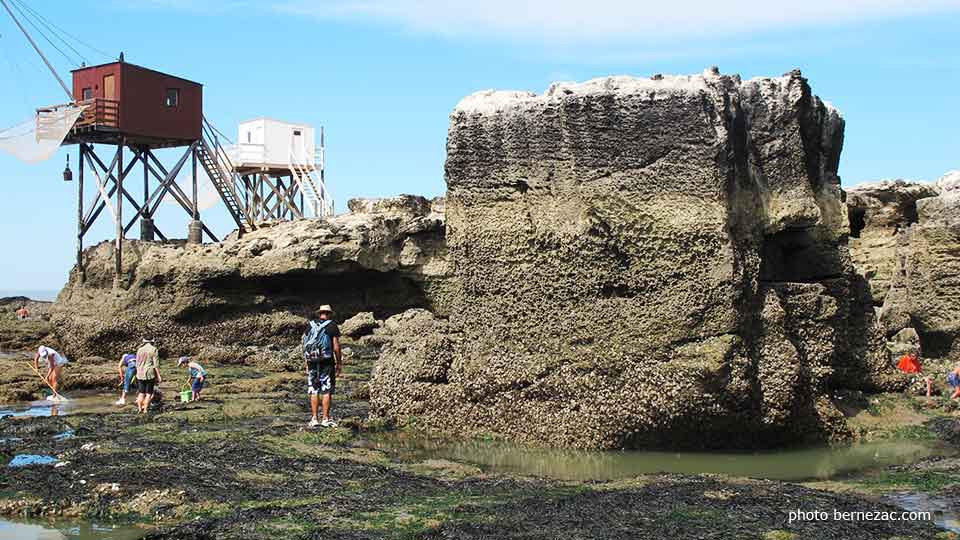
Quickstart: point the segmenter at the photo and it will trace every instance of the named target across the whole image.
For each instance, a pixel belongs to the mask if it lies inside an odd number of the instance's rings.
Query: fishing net
[[[24,162],[33,163],[44,161],[50,158],[57,152],[66,136],[83,112],[86,107],[68,105],[60,107],[48,109],[38,112],[35,118],[4,130],[0,130],[0,150],[7,153]]]

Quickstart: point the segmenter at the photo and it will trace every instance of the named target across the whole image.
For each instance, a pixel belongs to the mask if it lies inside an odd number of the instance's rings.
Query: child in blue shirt
[[[191,382],[191,390],[192,392],[191,401],[198,401],[201,397],[201,392],[207,379],[207,372],[198,362],[191,361],[189,357],[184,356],[179,358],[178,363],[178,367],[186,366],[189,371]]]

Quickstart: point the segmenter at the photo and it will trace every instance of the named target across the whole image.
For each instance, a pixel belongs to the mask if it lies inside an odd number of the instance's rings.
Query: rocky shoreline
[[[328,219],[270,223],[215,244],[125,241],[123,271],[114,277],[112,242],[87,248],[54,305],[32,303],[30,320],[14,319],[9,298],[0,317],[0,350],[26,350],[45,340],[71,357],[64,392],[115,392],[115,359],[149,337],[157,342],[167,372],[177,355],[195,354],[213,374],[214,384],[201,403],[167,403],[145,418],[122,409],[66,410],[65,417],[0,417],[0,454],[48,454],[57,464],[4,469],[0,476],[0,514],[144,520],[158,526],[149,538],[560,538],[945,539],[958,537],[924,521],[789,521],[789,511],[894,511],[898,490],[918,496],[935,492],[957,507],[960,424],[944,378],[960,356],[960,290],[960,176],[949,175],[932,185],[892,180],[842,190],[838,172],[845,122],[840,112],[817,96],[799,72],[748,80],[713,69],[691,76],[615,77],[552,85],[544,94],[486,91],[466,97],[451,114],[443,199],[403,196],[349,201],[350,212]],[[380,434],[422,432],[570,449],[764,450],[884,439],[940,441],[952,451],[913,463],[803,484],[710,475],[651,474],[617,481],[563,481],[483,471],[470,462],[397,455],[366,444]],[[333,304],[343,328],[347,366],[335,401],[340,428],[306,430],[299,338],[307,319],[321,304]],[[39,398],[44,388],[21,356],[0,356],[0,403]],[[934,382],[933,398],[922,397],[922,379],[896,370],[898,356],[919,351]],[[183,377],[170,373],[163,389],[173,398]]]
[[[416,460],[360,444],[391,427],[370,416],[364,388],[373,367],[375,351],[351,342],[356,355],[348,367],[336,405],[342,427],[321,431],[304,430],[306,406],[298,373],[241,366],[213,365],[217,380],[205,401],[193,404],[167,403],[147,418],[138,418],[127,408],[104,413],[67,412],[66,417],[0,418],[0,451],[7,457],[17,454],[51,454],[64,465],[5,468],[0,476],[0,513],[12,516],[97,518],[140,521],[157,527],[147,538],[224,539],[262,537],[309,538],[554,538],[570,536],[582,538],[658,537],[815,539],[878,538],[946,539],[945,532],[926,522],[809,522],[788,523],[788,511],[900,511],[869,489],[857,487],[863,478],[846,479],[827,490],[790,483],[706,475],[647,475],[619,481],[560,481],[503,474],[484,473],[471,464],[437,459]],[[940,420],[942,433],[960,429],[956,419]],[[17,370],[10,360],[0,360],[4,372]],[[18,383],[0,381],[0,390]],[[175,383],[164,383],[171,395]],[[69,438],[54,437],[69,430]],[[945,471],[954,475],[956,464]]]

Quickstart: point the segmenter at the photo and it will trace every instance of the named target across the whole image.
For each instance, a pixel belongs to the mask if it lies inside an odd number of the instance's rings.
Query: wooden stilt
[[[78,164],[79,168],[78,173],[77,216],[78,220],[76,264],[79,279],[81,283],[85,282],[85,271],[83,261],[84,215],[83,216],[84,204],[83,198],[84,180],[84,160],[85,144],[79,144],[79,153]]]
[[[124,192],[123,189],[123,151],[126,141],[122,140],[120,145],[117,146],[118,166],[119,174],[117,180],[117,184],[116,233],[115,262],[115,285],[119,285],[119,279],[122,269],[122,243],[124,235],[122,219],[123,199]]]

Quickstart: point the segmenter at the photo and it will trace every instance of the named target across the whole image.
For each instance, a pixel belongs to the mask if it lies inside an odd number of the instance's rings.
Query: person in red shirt
[[[930,398],[932,391],[932,382],[931,378],[922,374],[922,369],[917,352],[912,352],[902,356],[898,362],[898,368],[905,373],[911,374],[915,374],[918,378],[922,378],[925,382],[926,386],[926,396]]]

